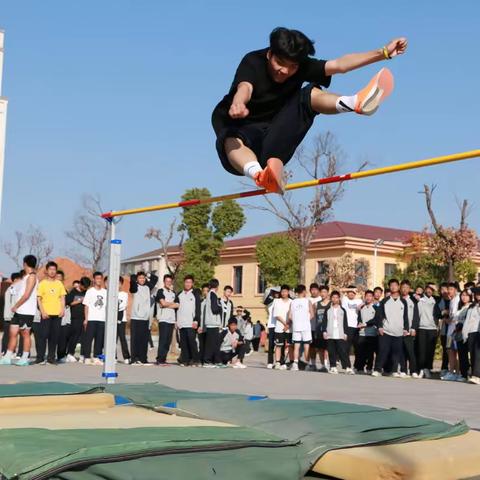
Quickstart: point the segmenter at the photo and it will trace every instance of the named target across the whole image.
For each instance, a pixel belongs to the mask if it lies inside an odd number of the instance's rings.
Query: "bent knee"
[[[245,146],[242,140],[238,138],[234,137],[227,137],[224,142],[224,147],[227,154],[231,151],[239,149]]]

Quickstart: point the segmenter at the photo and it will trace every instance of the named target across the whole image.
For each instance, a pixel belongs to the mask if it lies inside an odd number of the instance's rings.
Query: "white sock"
[[[28,360],[29,356],[29,352],[25,352],[25,350],[22,354],[21,359],[24,360]]]
[[[4,356],[5,359],[12,359],[13,357],[13,352],[8,350],[7,350]]]
[[[256,176],[254,175],[263,170],[258,161],[253,161],[246,163],[243,169],[244,173],[244,175],[252,179]]]
[[[354,96],[341,96],[337,98],[336,105],[337,112],[342,113],[354,112],[355,110],[355,106],[357,99],[357,95],[352,95]]]

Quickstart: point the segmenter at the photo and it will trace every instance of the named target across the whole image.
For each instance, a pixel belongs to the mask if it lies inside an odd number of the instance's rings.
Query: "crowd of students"
[[[311,283],[308,293],[305,285],[299,285],[292,291],[289,285],[268,289],[264,302],[269,313],[266,328],[258,320],[254,325],[248,311],[232,302],[233,288],[227,285],[221,292],[216,278],[197,288],[191,275],[184,276],[182,289],[176,293],[172,276],[164,275],[162,287],[157,289],[158,276],[141,272],[130,276],[129,293],[124,288],[124,280],[121,276],[118,300],[117,335],[124,363],[149,366],[148,351],[154,347],[151,332],[152,318],[157,318],[159,334],[156,364],[165,367],[172,344],[178,343],[181,351],[177,361],[180,366],[224,367],[245,368],[244,358],[259,347],[261,336],[268,336],[268,368],[279,370],[317,370],[338,374],[338,365],[348,374],[362,373],[377,376],[384,374],[402,378],[431,378],[437,342],[440,341],[442,355],[440,376],[443,380],[464,381],[480,384],[480,287],[468,282],[461,291],[457,282],[443,283],[438,288],[432,283],[414,289],[408,280],[390,280],[385,291],[380,287],[365,291],[360,298],[354,285],[341,292]],[[81,363],[101,366],[103,359],[108,280],[101,272],[76,280],[68,293],[65,287],[63,274],[54,262],[47,263],[43,280],[38,279],[36,257],[27,255],[21,272],[12,274],[5,298],[1,365],[26,366],[32,364]],[[36,357],[31,356],[32,332],[35,340]],[[130,321],[130,343],[127,339],[127,307]]]
[[[359,298],[355,287],[350,285],[343,294],[336,290],[329,292],[328,287],[311,284],[309,298],[305,285],[297,285],[293,295],[288,285],[270,290],[265,300],[269,313],[268,330],[269,344],[267,368],[299,370],[300,352],[307,370],[318,370],[338,375],[337,360],[346,374],[364,373],[377,377],[385,374],[401,378],[431,378],[437,342],[439,337],[442,353],[440,379],[480,384],[480,287],[468,282],[461,291],[457,282],[443,283],[438,288],[432,283],[413,289],[409,280],[390,279],[386,292],[380,287],[367,291]],[[351,352],[354,356],[353,365],[350,359]]]
[[[254,349],[258,349],[262,326],[259,322],[254,326],[248,313],[241,307],[234,308],[231,298],[234,290],[228,286],[224,288],[222,295],[218,293],[219,283],[214,279],[200,289],[195,287],[193,275],[184,276],[182,291],[174,292],[172,275],[163,276],[163,287],[156,289],[158,279],[157,275],[140,272],[130,277],[129,293],[123,289],[124,279],[120,276],[120,290],[118,296],[117,338],[120,344],[123,363],[149,366],[148,351],[154,347],[151,332],[152,318],[157,318],[159,332],[158,349],[155,363],[160,366],[167,365],[167,356],[171,348],[172,340],[178,342],[181,352],[177,363],[184,366],[224,367],[230,365],[235,368],[246,368],[242,360]],[[72,289],[67,293],[64,284],[64,276],[55,262],[47,262],[45,269],[45,278],[39,282],[36,270],[38,261],[32,254],[24,258],[23,271],[11,274],[11,284],[5,293],[4,324],[1,365],[27,366],[31,364],[83,363],[89,365],[102,365],[103,361],[108,279],[100,272],[94,272],[92,279],[85,277],[73,282]],[[130,346],[127,338],[127,307],[130,311]],[[31,355],[32,333],[35,339],[36,353],[35,361]],[[78,344],[81,350],[77,356]]]

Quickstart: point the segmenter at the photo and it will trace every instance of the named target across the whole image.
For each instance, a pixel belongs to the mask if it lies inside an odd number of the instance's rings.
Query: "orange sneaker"
[[[394,79],[390,70],[386,68],[382,68],[370,81],[367,86],[357,93],[357,101],[355,107],[355,112],[364,115],[371,115],[375,113],[381,102],[387,98],[392,93],[394,86]]]
[[[270,158],[267,162],[267,167],[256,175],[255,181],[258,187],[263,188],[270,193],[275,193],[284,194],[283,165],[280,159],[274,158]]]

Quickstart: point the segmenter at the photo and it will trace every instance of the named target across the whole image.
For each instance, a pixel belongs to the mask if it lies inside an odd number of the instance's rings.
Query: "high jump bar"
[[[317,179],[289,184],[285,186],[285,191],[289,191],[294,190],[327,184],[336,183],[363,178],[403,171],[462,160],[471,158],[480,157],[480,149],[441,156],[383,167]],[[196,199],[132,209],[113,211],[103,213],[101,217],[108,220],[118,217],[128,215],[179,208],[220,202],[226,200],[240,199],[270,194],[264,189],[257,189],[255,190],[223,195],[201,199]]]

